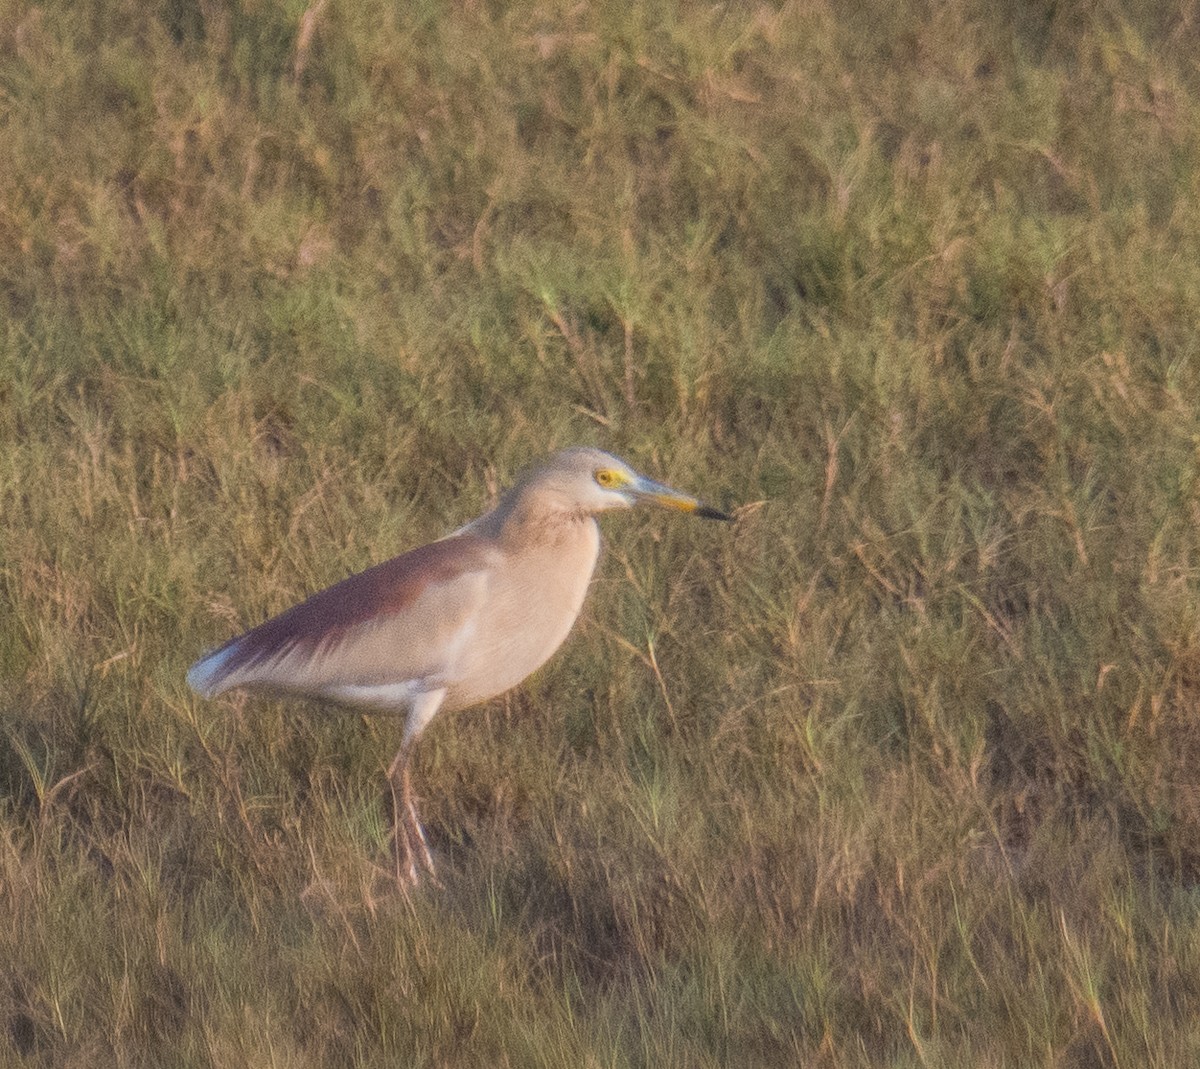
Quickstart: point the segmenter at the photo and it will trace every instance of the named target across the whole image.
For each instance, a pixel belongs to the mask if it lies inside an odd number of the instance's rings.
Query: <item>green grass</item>
[[[1192,6],[1006,3],[504,4],[0,2],[0,1064],[19,1066],[759,1066],[1175,1069],[1200,1059],[1200,183],[1200,95]],[[383,775],[401,725],[279,701],[196,700],[182,678],[198,653],[339,577],[464,523],[534,458],[572,442],[596,443],[740,516],[732,530],[649,513],[605,520],[607,552],[577,633],[545,670],[503,700],[435,723],[416,753],[415,781],[446,884],[403,897],[388,884]]]

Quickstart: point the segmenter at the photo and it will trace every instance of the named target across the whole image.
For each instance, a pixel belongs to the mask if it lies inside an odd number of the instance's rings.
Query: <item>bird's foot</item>
[[[442,889],[443,885],[437,876],[436,868],[424,830],[413,814],[406,812],[394,827],[391,838],[394,876],[398,889],[404,892],[419,885],[423,879],[428,879],[435,887]]]

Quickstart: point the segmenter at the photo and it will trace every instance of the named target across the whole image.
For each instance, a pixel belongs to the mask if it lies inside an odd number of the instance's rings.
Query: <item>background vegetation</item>
[[[15,1066],[920,1066],[1175,1067],[1200,1064],[1200,620],[1200,368],[1200,85],[1196,5],[956,0],[707,4],[353,0],[0,0],[0,1061]],[[415,777],[446,884],[403,898],[387,885],[382,776],[400,725],[277,702],[197,701],[182,678],[197,653],[329,582],[464,522],[533,458],[575,441],[605,445],[649,472],[740,511],[734,530],[653,514],[610,519],[606,560],[575,638],[530,685],[484,709],[438,722],[417,753]]]

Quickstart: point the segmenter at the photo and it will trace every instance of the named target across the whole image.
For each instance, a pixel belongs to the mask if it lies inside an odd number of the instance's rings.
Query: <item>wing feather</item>
[[[206,698],[237,687],[267,687],[336,698],[363,688],[393,688],[397,697],[407,692],[403,684],[415,684],[414,690],[438,684],[454,672],[454,660],[485,597],[498,550],[475,534],[464,532],[417,548],[345,579],[219,647],[191,666],[187,682]]]

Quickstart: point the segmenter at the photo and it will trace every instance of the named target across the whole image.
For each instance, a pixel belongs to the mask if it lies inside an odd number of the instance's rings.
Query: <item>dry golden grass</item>
[[[752,5],[259,3],[0,2],[0,1062],[23,1066],[939,1066],[1175,1069],[1200,1058],[1200,621],[1198,594],[1200,227],[1200,101],[1191,6],[885,3]],[[415,778],[447,886],[402,899],[388,886],[380,775],[400,725],[281,702],[197,702],[182,675],[199,651],[349,572],[452,529],[536,456],[573,441],[595,442],[740,514],[731,533],[642,515],[606,521],[607,555],[578,633],[546,670],[502,701],[437,723],[417,754]]]

